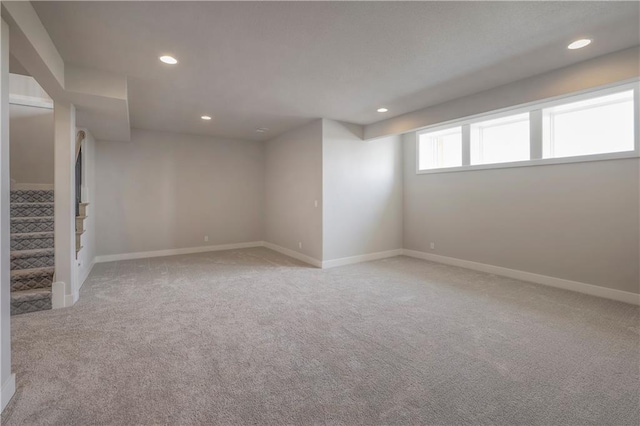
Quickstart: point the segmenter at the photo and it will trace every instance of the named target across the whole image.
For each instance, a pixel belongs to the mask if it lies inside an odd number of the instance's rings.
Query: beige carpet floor
[[[314,269],[272,251],[260,248],[98,264],[82,289],[80,301],[72,308],[23,315],[12,318],[14,370],[17,374],[17,391],[1,419],[5,425],[85,425],[220,424],[228,425],[399,424],[460,425],[638,425],[640,421],[639,335],[640,320],[638,307],[444,265],[401,257],[325,270]]]

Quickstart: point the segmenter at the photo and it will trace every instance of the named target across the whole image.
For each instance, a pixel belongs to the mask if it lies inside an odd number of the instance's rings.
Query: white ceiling
[[[361,124],[368,124],[628,47],[640,44],[640,2],[199,2],[34,2],[34,6],[66,63],[128,75],[130,109],[132,127],[248,139],[265,140],[319,116]],[[591,46],[571,52],[565,48],[570,41],[584,37],[594,38]],[[177,66],[163,65],[157,57],[168,53],[180,60]],[[383,105],[391,110],[384,115],[374,111]],[[199,119],[203,113],[215,117],[207,123]],[[255,133],[260,126],[271,129],[266,133]]]

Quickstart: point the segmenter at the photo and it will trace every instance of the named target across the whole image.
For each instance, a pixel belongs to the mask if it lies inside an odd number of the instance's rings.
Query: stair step
[[[54,190],[11,190],[10,195],[10,233],[10,243],[12,251],[10,255],[11,267],[11,315],[33,312],[52,308],[52,287],[55,263],[54,246]]]
[[[33,232],[31,233],[17,233],[11,234],[11,251],[28,250],[50,248],[54,248],[54,232]]]
[[[12,233],[11,236],[12,239],[34,239],[50,237],[53,238],[54,236],[54,232],[52,231],[45,231],[43,232],[21,233]]]
[[[46,267],[51,267],[55,266],[54,248],[48,248],[44,249],[25,250],[17,251],[11,251],[11,270],[21,270]]]
[[[52,297],[52,293],[50,288],[39,288],[30,290],[14,291],[11,292],[11,315],[15,315],[32,312],[51,309],[52,305],[51,301]]]
[[[52,207],[56,204],[53,202],[12,202],[9,204],[13,207]],[[79,203],[82,204],[84,203]]]
[[[13,217],[11,218],[11,222],[17,223],[26,222],[49,222],[54,221],[54,216],[36,216],[30,217],[26,216],[28,217]]]
[[[15,217],[11,218],[11,233],[23,233],[46,232],[54,231],[54,216],[36,216],[34,217]]]
[[[29,203],[50,202],[54,202],[54,190],[11,190],[10,193],[10,201],[16,203]]]
[[[50,288],[53,281],[54,267],[39,267],[41,268],[20,269],[11,271],[11,291],[21,291],[42,288]]]
[[[44,249],[35,249],[31,250],[11,251],[11,259],[25,258],[32,257],[36,257],[54,255],[54,248],[46,248]]]
[[[10,214],[12,218],[17,217],[52,216],[54,215],[54,202],[36,202],[34,203],[11,203],[11,207]]]

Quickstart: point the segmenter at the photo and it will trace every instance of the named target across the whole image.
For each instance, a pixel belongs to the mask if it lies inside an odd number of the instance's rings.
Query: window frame
[[[633,158],[640,158],[640,79],[634,79],[589,89],[571,94],[563,95],[474,115],[437,124],[422,128],[415,132],[416,174],[428,174],[522,167],[585,162]],[[634,106],[634,149],[629,151],[554,158],[543,158],[543,109],[613,94],[633,90]],[[472,165],[470,165],[470,125],[476,123],[525,113],[529,113],[530,133],[530,159],[522,161]],[[421,170],[419,162],[419,142],[421,134],[444,130],[454,127],[462,127],[462,166]]]
[[[451,126],[441,130],[436,129],[432,129],[427,132],[423,132],[417,136],[416,142],[418,151],[420,148],[420,138],[421,134],[431,134],[435,133],[446,132],[447,130],[451,130],[450,134],[459,133],[452,130],[460,128],[461,144],[461,152],[464,153],[465,149],[463,144],[465,137],[463,133],[463,129],[462,126]],[[461,166],[455,166],[453,167],[446,167],[426,168],[421,170],[425,171],[430,170],[435,170],[456,168]],[[417,157],[417,164],[418,170],[420,167],[420,157]],[[460,162],[463,163],[463,161]]]
[[[531,157],[530,147],[531,147],[531,113],[524,113],[520,114],[511,114],[502,118],[511,118],[511,120],[503,123],[490,125],[491,126],[481,125],[482,123],[493,122],[501,119],[491,118],[488,120],[481,120],[469,124],[470,140],[469,139],[470,151],[469,155],[470,159],[469,164],[470,166],[494,164],[508,163],[512,163],[517,161],[501,161],[493,163],[486,163],[482,162],[477,164],[471,164],[473,160],[473,154],[472,156],[473,149],[474,131],[473,127],[477,126],[479,140],[477,142],[481,145],[479,154],[482,160],[484,154],[482,146],[484,137],[483,134],[484,129],[489,129],[492,127],[498,127],[507,124],[517,123],[523,121],[525,121],[529,128],[527,143],[529,146],[529,156]],[[526,116],[526,118],[520,119],[515,119],[515,117],[520,117],[522,116]],[[528,161],[530,158],[528,159],[519,161]]]

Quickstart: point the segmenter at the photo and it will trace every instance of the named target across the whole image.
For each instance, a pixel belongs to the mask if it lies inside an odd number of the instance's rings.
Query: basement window
[[[632,151],[634,147],[634,96],[633,89],[619,93],[578,102],[561,105],[543,110],[543,158],[556,158],[617,152]]]
[[[500,163],[528,160],[530,155],[529,114],[525,113],[481,122],[470,125],[470,144],[470,165]]]
[[[424,133],[419,136],[419,167],[422,170],[462,166],[462,127],[456,127],[434,132]]]
[[[640,84],[636,81],[632,83],[621,84],[604,89],[591,90],[578,94],[501,110],[440,124],[417,132],[417,173],[433,173],[527,166],[636,157],[640,156],[639,136],[640,130]]]

